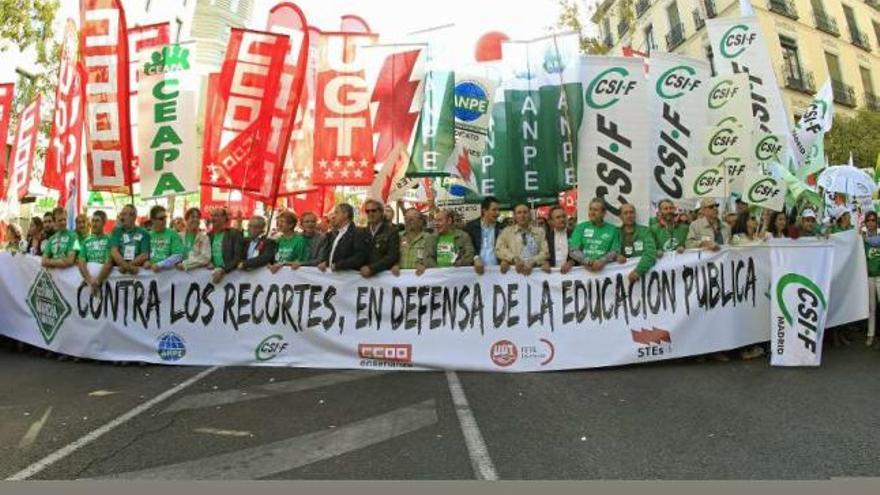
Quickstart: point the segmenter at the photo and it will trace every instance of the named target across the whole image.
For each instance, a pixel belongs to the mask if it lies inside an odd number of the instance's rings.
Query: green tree
[[[880,113],[861,108],[854,117],[845,117],[841,115],[835,115],[833,127],[825,136],[825,151],[831,165],[846,164],[852,151],[855,166],[874,168],[880,148],[880,142],[877,138],[880,134]]]
[[[609,47],[606,47],[598,37],[587,35],[584,25],[585,21],[582,19],[579,4],[580,0],[559,0],[560,12],[556,27],[577,32],[580,39],[580,49],[583,54],[604,54],[609,51]]]

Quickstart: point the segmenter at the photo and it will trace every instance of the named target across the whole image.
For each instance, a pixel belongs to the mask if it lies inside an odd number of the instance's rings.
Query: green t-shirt
[[[604,223],[600,226],[596,226],[592,222],[588,221],[577,225],[570,238],[569,243],[570,250],[575,250],[579,249],[583,251],[585,259],[589,261],[595,261],[602,258],[611,252],[619,253],[620,249],[620,236],[618,228],[608,223]]]
[[[135,227],[130,230],[126,230],[121,226],[117,226],[112,232],[110,238],[110,248],[117,247],[124,260],[128,261],[132,261],[142,254],[149,253],[150,245],[150,235],[146,230],[140,227]]]
[[[864,247],[866,255],[868,274],[869,277],[873,277],[880,276],[880,247],[870,247],[866,241]]]
[[[81,243],[81,248],[78,257],[88,263],[106,263],[109,258],[110,248],[110,238],[106,235],[88,235]]]
[[[305,261],[308,256],[308,247],[310,240],[299,234],[295,234],[289,237],[280,236],[276,240],[277,246],[275,263],[282,263],[301,262]]]
[[[225,234],[224,232],[220,232],[213,235],[211,246],[211,257],[214,267],[219,268],[224,268],[223,252],[222,247]]]
[[[453,267],[456,260],[457,254],[455,248],[455,235],[450,232],[439,235],[437,239],[436,249],[437,255],[437,265],[440,267]]]
[[[666,228],[658,223],[651,228],[656,248],[665,252],[675,251],[680,247],[684,247],[687,237],[689,228],[683,224],[677,225],[671,229]]]
[[[650,228],[636,224],[635,229],[631,236],[627,234],[620,228],[621,238],[621,254],[627,258],[639,257],[640,260],[636,267],[636,271],[642,276],[653,267],[656,262],[656,249],[653,235]]]
[[[51,259],[60,259],[65,258],[71,252],[75,252],[79,250],[79,243],[76,234],[68,230],[65,230],[54,233],[48,240],[44,253]]]
[[[181,254],[183,255],[184,259],[188,258],[194,246],[197,235],[198,234],[186,232],[182,239],[182,245]]]
[[[847,227],[841,227],[835,224],[831,228],[831,232],[832,234],[846,231],[851,230],[855,227],[851,226]]]
[[[183,254],[183,245],[179,235],[173,230],[167,228],[160,232],[153,231],[150,236],[150,262],[155,264],[163,261],[174,255]]]

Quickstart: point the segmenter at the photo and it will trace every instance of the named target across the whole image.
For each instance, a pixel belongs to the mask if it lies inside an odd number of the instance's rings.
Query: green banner
[[[455,143],[453,103],[454,89],[454,73],[450,71],[431,71],[426,74],[424,81],[424,90],[423,103],[410,161],[406,173],[406,177],[439,177],[448,175],[445,169],[454,151]]]

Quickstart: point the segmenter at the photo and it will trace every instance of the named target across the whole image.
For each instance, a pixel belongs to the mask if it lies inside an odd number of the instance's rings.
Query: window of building
[[[854,13],[852,7],[846,5],[842,5],[848,28],[851,35],[854,40],[858,37],[859,30]]]
[[[784,36],[780,36],[780,43],[782,51],[785,75],[794,83],[804,83],[804,76],[797,45],[795,40]]]
[[[873,95],[874,94],[872,77],[869,69],[860,65],[860,75],[863,87],[865,93]]]
[[[183,26],[183,22],[179,17],[175,19],[176,25],[176,29],[175,42],[179,43],[181,39],[181,34]]]
[[[879,25],[877,21],[872,21],[874,31],[876,40],[877,40],[878,45],[880,45],[880,23]]]
[[[645,42],[645,52],[650,55],[652,51],[656,46],[654,39],[653,27],[650,23],[644,30]]]
[[[825,53],[826,63],[828,67],[829,76],[832,81],[838,82],[842,82],[842,76],[839,63],[839,59],[836,55],[826,52]]]
[[[667,6],[667,11],[669,22],[670,31],[673,31],[681,25],[681,21],[679,12],[676,1]]]
[[[610,16],[606,15],[603,20],[603,27],[604,39],[609,46],[613,40],[612,36],[610,20]]]

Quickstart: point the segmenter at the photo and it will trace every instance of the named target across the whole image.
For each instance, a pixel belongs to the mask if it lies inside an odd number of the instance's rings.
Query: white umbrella
[[[859,198],[870,197],[877,188],[873,178],[865,171],[850,164],[827,167],[819,176],[817,180],[817,185],[821,187],[827,192],[839,193]]]

